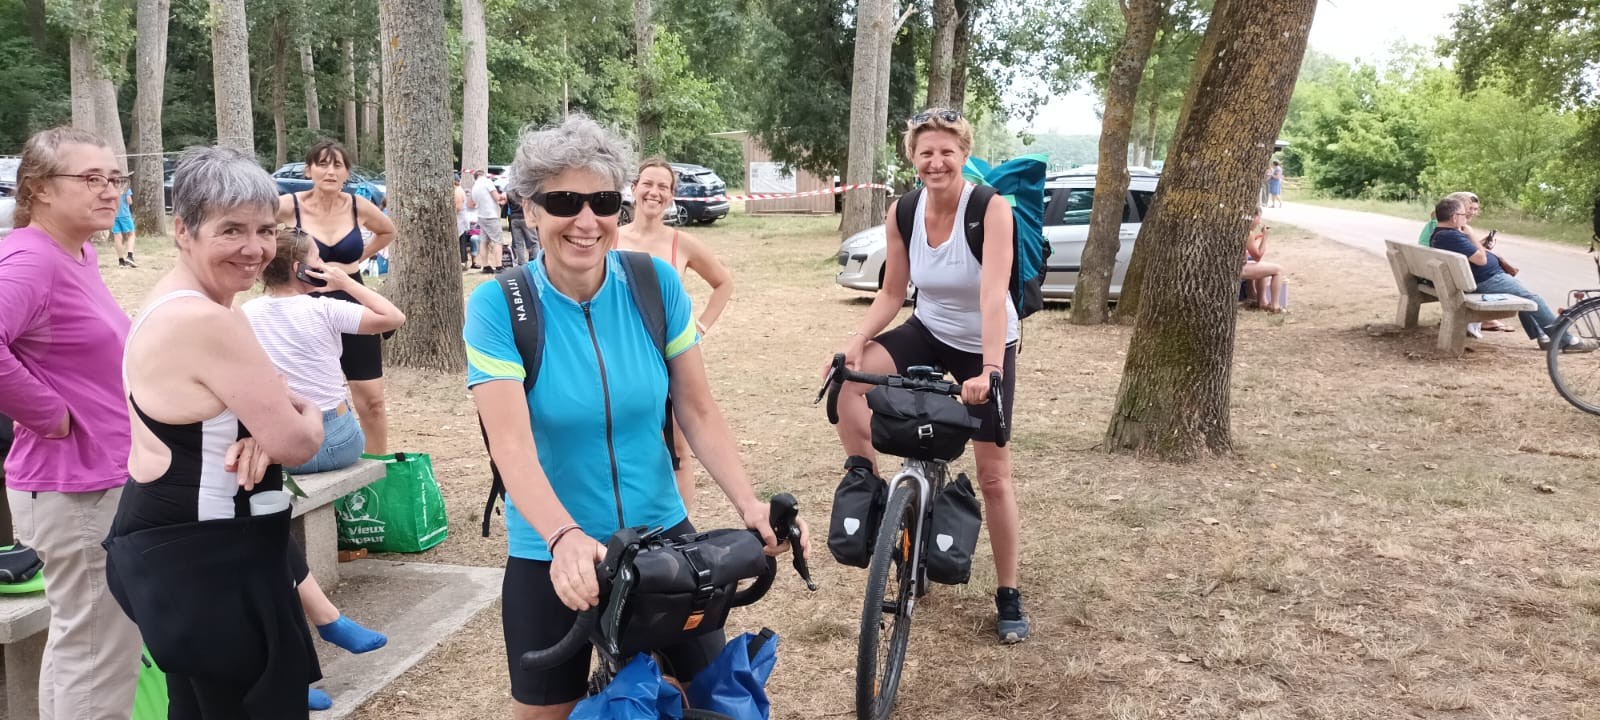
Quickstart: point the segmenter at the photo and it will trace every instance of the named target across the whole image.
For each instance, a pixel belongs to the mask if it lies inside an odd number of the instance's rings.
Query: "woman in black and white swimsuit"
[[[123,366],[132,424],[129,478],[108,541],[108,580],[114,596],[138,626],[154,660],[167,674],[171,718],[307,718],[305,686],[321,676],[295,585],[287,510],[251,517],[250,496],[283,487],[279,463],[299,464],[311,459],[322,441],[321,411],[287,389],[241,313],[231,309],[235,294],[251,287],[275,251],[277,192],[274,184],[253,158],[229,148],[201,148],[188,151],[176,170],[172,189],[179,262],[153,289],[128,336]]]

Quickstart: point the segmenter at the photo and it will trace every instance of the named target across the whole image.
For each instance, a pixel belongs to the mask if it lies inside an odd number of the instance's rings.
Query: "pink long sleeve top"
[[[131,433],[120,366],[130,322],[102,280],[93,244],[84,244],[82,260],[72,257],[46,234],[30,227],[13,231],[0,246],[0,413],[12,417],[16,426],[16,441],[5,463],[7,487],[20,491],[91,492],[125,484]],[[71,414],[70,431],[63,439],[46,439],[57,427],[64,413]]]

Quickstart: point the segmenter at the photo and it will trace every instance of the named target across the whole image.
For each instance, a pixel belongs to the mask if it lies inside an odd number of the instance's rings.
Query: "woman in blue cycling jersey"
[[[688,298],[673,267],[654,259],[667,322],[667,348],[657,349],[634,304],[615,247],[622,188],[633,160],[623,140],[577,113],[558,126],[524,131],[512,168],[516,193],[524,199],[525,218],[538,229],[543,254],[528,267],[542,309],[543,353],[532,390],[524,392],[525,365],[515,346],[512,312],[499,282],[481,284],[469,298],[464,336],[469,362],[469,383],[507,491],[506,519],[509,553],[503,587],[503,621],[516,720],[565,718],[586,689],[589,655],[580,652],[559,667],[525,672],[517,662],[523,652],[556,644],[572,625],[578,612],[600,602],[594,564],[604,556],[603,541],[620,528],[644,525],[667,528],[669,535],[691,532],[662,433],[669,388],[676,417],[696,456],[732,502],[747,527],[759,530],[773,555],[781,551],[769,527],[766,504],[758,500],[741,465],[732,432],[711,395]],[[687,681],[721,651],[721,632],[704,635],[664,652],[674,676]]]

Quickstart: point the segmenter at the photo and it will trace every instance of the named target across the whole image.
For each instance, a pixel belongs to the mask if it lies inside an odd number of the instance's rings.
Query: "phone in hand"
[[[304,263],[297,263],[295,277],[299,280],[313,287],[325,287],[329,282],[325,279],[316,277],[310,274],[307,267]]]
[[[1491,230],[1483,242],[1483,247],[1492,249],[1494,245],[1498,230]]]

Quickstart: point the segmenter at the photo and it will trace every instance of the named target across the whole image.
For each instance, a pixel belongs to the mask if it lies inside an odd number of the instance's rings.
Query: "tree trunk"
[[[892,0],[859,0],[857,8],[849,134],[844,184],[870,183],[874,180],[878,150],[882,145],[885,132],[882,119],[874,120],[877,106],[880,49],[879,42],[887,42]],[[878,223],[880,219],[872,214],[874,199],[869,192],[853,191],[845,194],[840,228],[842,236],[848,237]]]
[[[1238,280],[1248,226],[1254,214],[1262,167],[1266,166],[1287,111],[1318,0],[1229,0],[1220,4],[1207,33],[1217,35],[1214,47],[1227,49],[1210,58],[1162,181],[1163,211],[1153,219],[1151,231],[1170,240],[1157,244],[1150,258],[1146,280],[1152,292],[1141,304],[1129,346],[1116,405],[1106,433],[1105,447],[1182,461],[1231,450],[1229,401]]]
[[[357,96],[353,40],[347,37],[341,41],[342,68],[343,122],[344,144],[350,155],[352,162],[358,164],[362,162],[359,139],[360,126],[357,110]]]
[[[116,85],[107,77],[97,77],[95,81],[95,107],[96,133],[106,140],[117,157],[119,169],[126,172],[128,168],[126,144],[121,122]]]
[[[1142,298],[1145,273],[1149,257],[1164,239],[1150,231],[1155,225],[1153,221],[1159,214],[1163,195],[1159,187],[1147,217],[1142,218],[1141,230],[1137,238],[1124,280],[1116,311],[1118,324],[1130,325],[1135,323]],[[1186,92],[1166,155],[1169,160],[1174,157],[1178,138],[1182,135],[1205,73],[1215,54],[1219,36],[1208,31],[1202,38],[1201,45],[1196,55],[1192,77]],[[1216,0],[1211,19],[1221,18],[1231,0]]]
[[[214,78],[216,126],[218,144],[234,147],[255,156],[252,96],[249,75],[249,43],[244,0],[210,0],[212,16],[212,61]]]
[[[464,78],[461,159],[463,170],[484,168],[488,163],[488,119],[489,109],[484,0],[461,0],[462,17],[463,73]]]
[[[287,9],[280,5],[275,11],[271,39],[271,103],[274,128],[274,169],[282,166],[287,162],[288,152],[287,144],[286,93],[288,29]]]
[[[934,31],[928,63],[928,84],[927,107],[949,107],[951,103],[951,77],[957,28],[961,20],[956,8],[956,0],[933,0],[933,15]]]
[[[377,163],[371,159],[379,157],[381,147],[379,115],[380,111],[379,64],[369,53],[366,65],[365,98],[362,124],[364,145],[368,150],[369,163],[375,171]]]
[[[452,120],[448,96],[450,84],[445,28],[446,0],[380,0],[384,127],[387,139],[386,162],[389,193],[388,210],[399,231],[392,249],[392,277],[384,289],[407,315],[407,323],[391,341],[389,355],[397,365],[458,374],[465,369],[465,350],[460,339],[463,325],[461,272],[458,266],[453,197],[450,185],[440,180],[451,174]]]
[[[656,92],[652,68],[655,36],[653,21],[653,9],[651,0],[634,0],[635,65],[637,74],[636,128],[641,155],[652,154],[661,150],[660,143],[661,128],[660,117],[653,106]]]
[[[46,11],[45,0],[24,0],[23,4],[24,14],[24,22],[37,52],[50,55],[53,50]]]
[[[887,123],[893,50],[899,34],[899,29],[914,10],[914,4],[908,3],[903,14],[895,21],[897,9],[895,0],[888,2],[887,17],[891,19],[890,25],[879,38],[877,47],[878,51],[876,89],[872,119],[874,137],[877,138],[873,177],[874,182],[886,179],[877,174],[877,170],[886,165],[887,158],[883,156],[888,129]],[[870,216],[874,221],[868,226],[877,224],[885,218],[888,202],[886,190],[870,190],[871,205]]]
[[[96,46],[93,36],[74,34],[70,39],[69,57],[70,67],[70,94],[72,126],[94,132],[99,130],[96,115],[97,82],[99,75],[95,58]]]
[[[136,96],[134,110],[137,156],[135,163],[133,213],[141,234],[149,236],[165,236],[164,187],[162,121],[170,5],[170,0],[138,0],[136,8]]]
[[[318,95],[313,53],[309,38],[303,36],[299,41],[299,52],[307,128],[312,131],[321,132],[320,115],[320,105]]]
[[[952,44],[952,57],[950,69],[950,83],[949,108],[963,112],[966,96],[972,32],[976,13],[973,0],[954,0],[958,19]]]
[[[1159,155],[1159,120],[1161,105],[1161,98],[1157,96],[1152,96],[1148,110],[1146,157],[1142,164],[1148,167],[1153,165]]]
[[[1122,7],[1127,26],[1108,75],[1093,202],[1087,239],[1082,254],[1079,274],[1074,289],[1070,317],[1073,324],[1100,324],[1106,322],[1110,283],[1121,244],[1120,233],[1129,183],[1127,160],[1138,91],[1160,19],[1166,10],[1166,0],[1123,0]]]

